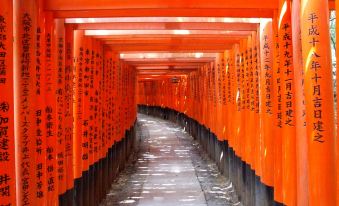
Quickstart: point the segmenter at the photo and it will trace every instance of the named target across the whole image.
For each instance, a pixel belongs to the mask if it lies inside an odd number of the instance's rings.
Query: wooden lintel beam
[[[80,30],[121,30],[183,30],[181,29],[190,30],[216,30],[239,31],[253,31],[257,30],[257,24],[249,23],[238,23],[206,22],[111,22],[109,23],[87,23],[77,24],[77,29]]]
[[[110,46],[110,47],[112,51],[123,52],[127,52],[131,51],[136,52],[156,52],[161,51],[166,52],[170,51],[171,52],[177,51],[184,52],[198,52],[196,51],[203,52],[216,52],[216,53],[231,49],[232,48],[232,44],[220,45],[210,45],[204,44],[206,45],[129,45],[118,45]]]
[[[57,18],[89,18],[112,17],[179,17],[223,17],[246,18],[272,18],[274,13],[274,9],[227,9],[213,8],[199,9],[188,9],[184,8],[170,9],[160,8],[162,9],[114,9],[92,10],[53,10],[54,16]]]

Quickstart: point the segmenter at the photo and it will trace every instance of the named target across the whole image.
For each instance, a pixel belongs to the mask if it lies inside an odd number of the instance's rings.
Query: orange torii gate
[[[335,108],[329,32],[329,10],[339,8],[339,1],[328,0],[258,0],[162,1],[152,0],[144,1],[122,0],[113,1],[67,0],[2,0],[0,10],[0,205],[97,205],[103,197],[131,151],[138,103],[140,110],[162,115],[184,125],[192,135],[196,137],[218,162],[221,171],[231,179],[245,205],[267,205],[275,203],[289,205],[339,205],[339,155],[338,122],[334,122],[339,110]],[[156,56],[164,52],[181,53],[193,53],[197,56],[149,58],[145,56],[124,59],[123,54],[137,54],[155,52]],[[214,53],[214,57],[206,58],[199,53]],[[197,18],[208,17],[209,21]]]
[[[206,103],[194,102],[194,107],[202,107],[196,111],[205,111],[199,119],[199,112],[186,113],[192,108],[184,108],[180,110],[171,104],[165,105],[161,104],[162,111],[175,111],[184,114],[185,118],[195,120],[202,126],[216,135],[218,140],[222,138],[220,128],[231,123],[230,129],[235,128],[235,133],[229,133],[228,143],[237,156],[243,161],[250,165],[265,185],[274,189],[274,199],[278,202],[288,205],[319,205],[324,204],[335,205],[338,190],[336,183],[335,154],[337,142],[334,130],[334,124],[332,72],[330,62],[331,57],[329,40],[328,15],[329,6],[333,7],[333,2],[320,6],[325,2],[311,1],[281,1],[279,9],[275,14],[272,23],[260,23],[264,26],[260,32],[260,61],[255,61],[247,53],[254,49],[249,42],[252,36],[240,42],[238,52],[235,47],[227,52],[225,59],[216,58],[216,64],[207,64],[199,69],[198,73],[193,72],[188,74],[187,84],[190,88],[186,91],[193,92],[186,97],[193,97],[194,91],[198,90],[202,95],[201,99]],[[232,97],[239,114],[232,113],[231,122],[224,122],[220,119],[218,109],[213,106],[214,101],[221,101],[213,94],[229,86],[234,86],[236,95]],[[167,80],[148,80],[149,87],[142,86],[147,83],[139,80],[139,95],[138,104],[150,107],[161,105],[156,101],[163,92],[158,91],[161,81],[170,87],[172,77],[168,76]],[[251,125],[251,112],[246,111],[248,104],[252,103],[251,89],[255,89],[255,84],[260,85],[260,107],[261,134],[252,142],[250,135],[256,135]],[[224,65],[222,69],[231,75],[230,79],[236,83],[232,85],[225,82],[219,85],[220,71],[215,69],[215,65]],[[256,146],[256,160],[253,167],[248,155],[250,148],[244,149],[249,141]],[[259,63],[260,84],[254,83],[250,74],[254,67],[253,62]],[[230,72],[230,65],[224,63],[230,54],[236,53],[234,66],[236,73]],[[175,102],[178,97],[175,93],[170,93],[169,100],[164,102]],[[197,75],[204,87],[199,87],[193,83]],[[239,193],[244,193],[245,199],[248,194],[239,187]],[[219,77],[214,81],[210,81],[215,75]],[[234,180],[238,185],[245,184]],[[154,92],[147,92],[150,88]],[[265,118],[264,113],[270,116]],[[225,116],[230,115],[224,111]],[[322,173],[325,169],[326,176]],[[248,84],[252,84],[248,89]]]

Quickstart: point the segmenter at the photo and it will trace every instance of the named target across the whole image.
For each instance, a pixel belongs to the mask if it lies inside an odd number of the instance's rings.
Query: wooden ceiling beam
[[[198,52],[196,51],[203,52],[214,52],[216,53],[231,49],[233,45],[229,44],[231,45],[132,45],[128,46],[124,45],[120,45],[108,46],[110,47],[112,51],[119,52],[160,52],[158,51],[165,52]]]
[[[217,7],[216,8],[196,9],[179,8],[175,9],[168,8],[154,9],[114,9],[92,10],[52,10],[55,18],[81,18],[120,17],[212,17],[222,17],[245,18],[272,18],[275,10],[269,9],[221,9]]]
[[[220,38],[214,39],[199,39],[181,38],[177,38],[175,39],[170,39],[166,40],[158,39],[138,40],[132,40],[134,39],[128,40],[124,39],[112,41],[104,41],[104,44],[113,46],[116,45],[124,45],[128,46],[135,45],[145,45],[149,44],[154,45],[162,45],[166,44],[177,45],[179,44],[184,45],[189,44],[187,45],[194,44],[200,45],[209,44],[213,44],[217,45],[222,44],[232,44],[239,43],[241,39],[224,39]]]
[[[278,9],[278,0],[260,0],[260,4],[257,0],[210,0],[208,1],[204,0],[184,0],[186,1],[178,0],[137,0],[139,1],[131,0],[94,0],[96,1],[90,0],[45,0],[45,9],[48,10],[58,11],[63,10],[68,11],[73,10],[88,10],[86,11],[95,10],[118,9],[143,9],[147,8],[150,9],[178,9],[182,8],[193,9],[211,9],[215,8],[238,9]]]
[[[239,31],[254,31],[258,29],[258,24],[254,23],[238,23],[206,22],[111,22],[109,23],[85,23],[77,24],[76,29],[81,30],[109,30],[113,29],[118,30],[184,30],[182,29],[189,30],[216,30]]]

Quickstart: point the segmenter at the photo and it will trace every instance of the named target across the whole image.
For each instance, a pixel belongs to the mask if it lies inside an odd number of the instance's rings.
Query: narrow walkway
[[[139,143],[138,150],[132,158],[126,170],[118,177],[117,181],[113,183],[111,190],[101,205],[103,206],[110,205],[168,206],[176,206],[180,205],[184,206],[241,205],[238,201],[231,183],[218,172],[216,165],[209,160],[199,147],[198,143],[194,141],[192,137],[176,124],[157,118],[139,114],[138,119],[137,138],[139,138]]]

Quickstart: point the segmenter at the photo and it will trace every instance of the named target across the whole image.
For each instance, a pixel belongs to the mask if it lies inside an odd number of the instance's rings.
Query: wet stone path
[[[173,123],[154,117],[138,114],[137,133],[138,145],[126,168],[112,185],[111,189],[106,198],[101,204],[102,206],[115,205],[164,206],[187,206],[242,205],[237,199],[232,183],[219,173],[217,167],[207,156],[202,150],[197,142],[179,126]]]

